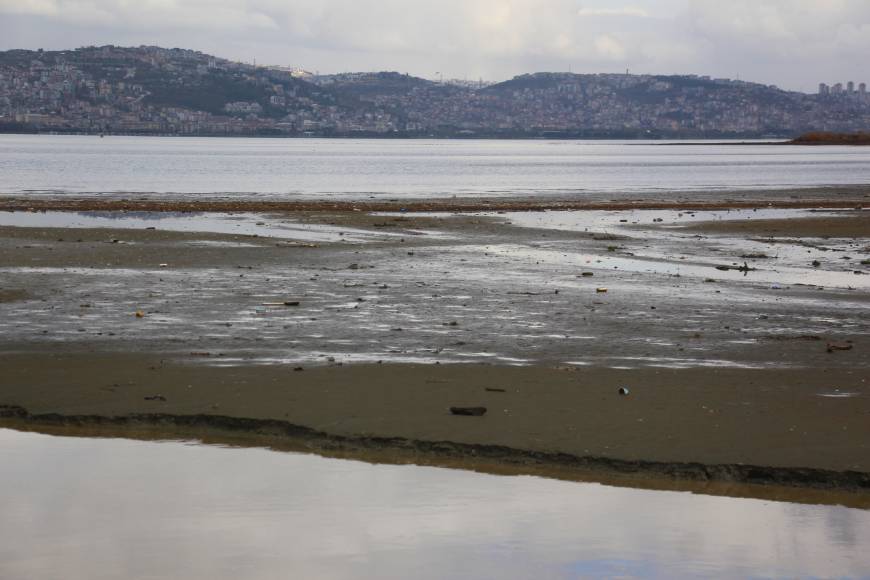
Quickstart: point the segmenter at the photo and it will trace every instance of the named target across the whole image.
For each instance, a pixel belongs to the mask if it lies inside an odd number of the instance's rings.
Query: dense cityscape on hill
[[[132,48],[105,46],[53,52],[18,50],[0,52],[0,131],[204,135],[467,137],[665,138],[788,137],[811,131],[860,131],[870,127],[870,99],[865,84],[820,85],[819,94],[812,95],[755,83],[710,77],[608,74],[535,73],[494,84],[432,81],[393,72],[314,75],[298,70],[233,62],[190,50],[145,46]]]

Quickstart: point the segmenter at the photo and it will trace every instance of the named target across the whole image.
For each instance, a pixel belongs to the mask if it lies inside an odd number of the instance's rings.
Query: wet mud
[[[245,205],[245,214],[224,205],[167,206],[160,202],[65,200],[55,209],[86,208],[100,212],[5,212],[0,221],[0,344],[0,404],[22,407],[32,423],[43,417],[169,417],[214,416],[285,422],[336,437],[457,444],[451,453],[474,456],[500,450],[489,459],[510,462],[511,453],[565,457],[580,464],[593,458],[629,465],[668,476],[791,485],[861,487],[870,468],[867,379],[870,375],[870,243],[866,210],[853,209],[857,200],[829,200],[814,205],[720,204],[715,207],[657,204],[658,209],[600,207],[594,210],[522,211],[530,206],[423,202],[300,206]],[[449,407],[487,407],[484,416],[450,416]],[[265,410],[302,396],[284,415],[270,416]],[[177,406],[190,384],[198,399]],[[696,473],[675,465],[714,466]]]

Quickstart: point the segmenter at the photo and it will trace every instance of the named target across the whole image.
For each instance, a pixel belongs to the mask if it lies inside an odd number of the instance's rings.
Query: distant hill
[[[533,73],[483,87],[436,82],[396,72],[355,73],[302,77],[290,71],[235,62],[194,51],[151,46],[129,47],[102,46],[63,51],[0,51],[0,131],[108,132],[154,134],[227,135],[318,135],[475,137],[658,138],[793,137],[807,132],[860,132],[870,127],[870,98],[864,93],[816,95],[785,91],[766,85],[709,77],[611,74]]]

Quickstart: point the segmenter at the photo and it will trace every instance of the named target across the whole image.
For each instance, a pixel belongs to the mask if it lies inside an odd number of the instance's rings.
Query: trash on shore
[[[841,351],[845,351],[853,349],[853,344],[849,342],[828,342],[826,345],[827,352]]]
[[[489,387],[485,387],[485,391],[490,392],[498,392],[502,393],[506,392],[506,389],[500,388]]]
[[[301,301],[283,301],[281,302],[265,302],[260,305],[264,306],[299,306]]]
[[[618,394],[622,396],[628,396],[630,392],[628,388],[626,387],[620,387],[618,390]]]
[[[599,287],[597,288],[596,289],[596,293],[607,293],[608,291],[609,290],[605,287]]]
[[[585,277],[593,277],[595,273],[586,271],[581,273],[580,276]]]
[[[165,402],[167,400],[165,396],[161,395],[157,395],[146,396],[145,395],[144,400],[149,401],[161,401]]]
[[[469,416],[483,416],[487,411],[487,407],[450,407],[450,411],[452,415]]]
[[[714,267],[718,270],[725,271],[734,270],[746,273],[751,271],[755,271],[758,269],[751,267],[749,267],[747,261],[742,266],[726,265],[718,265]]]
[[[138,310],[134,313],[136,318],[142,318],[146,315],[145,314],[142,310]]]
[[[275,247],[284,248],[316,248],[320,246],[314,243],[292,242],[281,242],[275,244]]]

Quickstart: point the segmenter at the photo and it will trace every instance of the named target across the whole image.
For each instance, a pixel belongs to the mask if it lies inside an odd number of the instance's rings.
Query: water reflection
[[[192,232],[298,240],[310,242],[361,242],[401,237],[398,233],[372,233],[364,230],[318,224],[299,223],[285,217],[279,218],[267,215],[247,213],[192,213],[170,212],[75,212],[55,211],[19,212],[0,212],[0,226],[39,228],[74,228],[155,230],[181,232]]]
[[[427,467],[377,465],[291,453],[124,440],[65,438],[0,429],[0,462],[4,466],[0,489],[0,578],[117,578],[121,577],[250,578],[563,578],[613,576],[862,576],[870,572],[870,511],[696,495],[686,493],[636,490],[527,477],[505,477]]]

